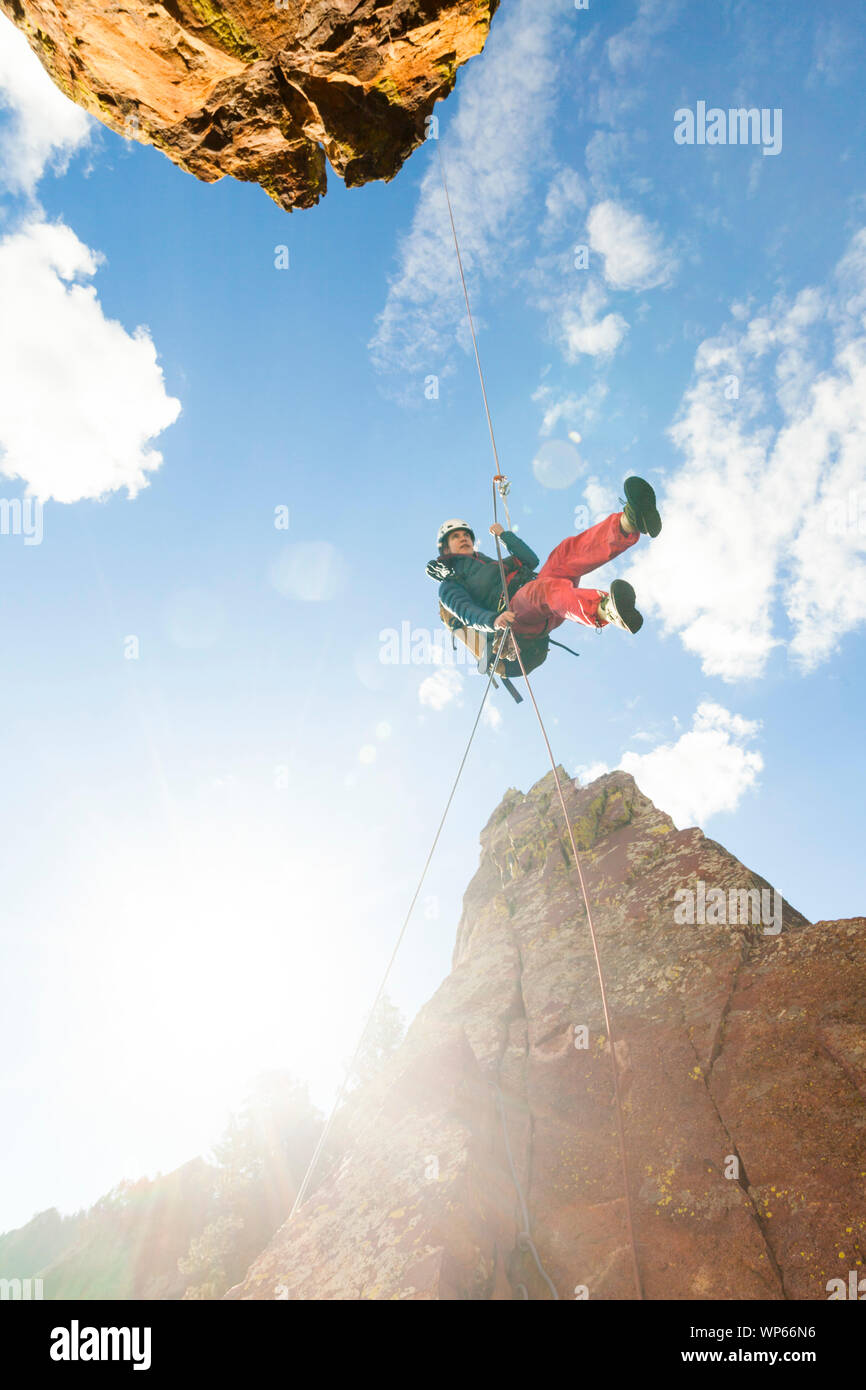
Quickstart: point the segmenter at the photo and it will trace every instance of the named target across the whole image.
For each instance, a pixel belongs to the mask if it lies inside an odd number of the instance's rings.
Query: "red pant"
[[[625,551],[638,541],[640,533],[636,531],[627,535],[623,533],[620,524],[621,513],[616,513],[582,533],[568,537],[553,550],[539,572],[538,577],[518,590],[510,600],[510,608],[516,615],[511,631],[527,636],[536,636],[555,629],[568,619],[593,627],[606,626],[605,621],[597,616],[598,604],[606,591],[578,588],[577,583],[583,576]]]

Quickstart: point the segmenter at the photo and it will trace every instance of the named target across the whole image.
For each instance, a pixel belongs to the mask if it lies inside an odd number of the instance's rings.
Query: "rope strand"
[[[557,1289],[544,1268],[531,1235],[529,1215],[521,1186],[517,1175],[508,1132],[503,1094],[497,1084],[492,1082],[488,1083],[495,1089],[500,1112],[505,1146],[512,1178],[520,1203],[523,1220],[523,1228],[518,1237],[518,1245],[523,1248],[528,1248],[532,1254],[540,1274],[550,1290],[555,1301],[561,1301]],[[524,1298],[530,1298],[524,1284],[517,1287],[524,1290]]]
[[[492,662],[480,706],[423,869],[360,1037],[335,1101],[303,1177],[289,1216],[291,1221],[301,1205],[323,1149],[376,1009],[385,987],[424,882],[477,731],[494,676],[509,635],[509,625],[505,625]],[[515,642],[517,657],[548,753],[584,900],[599,983],[603,1011],[611,1052],[618,1135],[628,1229],[637,1297],[643,1298],[632,1216],[618,1068],[603,973],[587,890],[554,755],[524,664],[519,645]],[[505,497],[506,480],[502,474],[452,206],[440,147],[439,162],[487,421],[496,468],[493,484],[493,504],[494,524],[498,524],[497,491],[498,487],[509,528],[511,524]],[[539,1269],[557,1299],[558,1295],[542,1266],[530,1235],[528,1212],[518,1184],[524,1223],[520,1238],[530,1247]],[[494,532],[504,605],[508,607],[508,593],[499,535]],[[503,1125],[513,1175],[516,1179],[505,1122],[504,1105],[499,1091]],[[525,1286],[521,1285],[518,1290],[527,1298]]]
[[[638,1300],[644,1299],[637,1254],[630,1195],[630,1187],[626,1155],[619,1074],[603,973],[586,885],[551,745],[520,653],[519,642],[514,643],[523,678],[533,706],[549,757],[584,900],[599,984],[603,1012],[611,1053],[619,1150],[621,1162],[628,1234],[631,1250],[634,1283]],[[459,245],[459,241],[445,173],[444,161],[440,146],[438,154],[460,275],[496,467],[496,475],[493,481],[493,504],[494,524],[498,524],[497,497],[497,483],[503,478],[495,439],[487,394]],[[504,605],[508,609],[509,598],[499,535],[494,532]]]
[[[496,479],[503,479],[498,452],[474,324],[457,232],[441,148],[437,139],[437,147],[441,175],[452,232],[456,255],[470,329],[475,358],[482,394],[493,453],[496,464]],[[501,498],[510,530],[511,524],[504,492]]]
[[[340,1089],[306,1170],[288,1218],[292,1219],[302,1203],[312,1175],[316,1167],[337,1111],[345,1093],[347,1083],[356,1062],[377,1006],[382,995],[425,879],[470,751],[493,680],[496,661],[490,671],[479,709],[434,838],[401,928],[353,1055],[345,1073]],[[496,657],[504,647],[508,635],[506,631],[500,640]]]

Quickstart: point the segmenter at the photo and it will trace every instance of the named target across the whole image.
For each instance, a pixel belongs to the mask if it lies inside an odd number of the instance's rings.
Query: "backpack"
[[[465,626],[439,602],[440,618],[452,634],[452,647],[457,639],[461,640],[476,660],[479,673],[490,676],[500,635]],[[496,662],[494,678],[498,676],[514,699],[521,703],[522,698],[510,683],[511,678],[520,677],[523,673],[514,648],[515,636],[509,633],[502,654]],[[544,634],[538,637],[519,638],[520,654],[527,674],[541,665],[548,655],[550,638]],[[504,611],[504,599],[500,596],[497,612]]]

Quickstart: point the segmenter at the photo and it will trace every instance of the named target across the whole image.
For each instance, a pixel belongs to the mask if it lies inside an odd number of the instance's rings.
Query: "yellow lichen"
[[[220,48],[244,62],[254,62],[262,57],[260,50],[230,15],[214,0],[191,0],[193,11],[203,26],[207,28]]]

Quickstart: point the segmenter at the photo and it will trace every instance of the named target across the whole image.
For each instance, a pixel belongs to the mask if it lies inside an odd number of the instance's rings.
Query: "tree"
[[[178,1260],[178,1270],[191,1279],[183,1294],[184,1300],[199,1300],[218,1299],[231,1285],[229,1270],[234,1264],[238,1243],[238,1234],[243,1230],[244,1222],[239,1215],[228,1212],[206,1226],[202,1234],[192,1240],[187,1255]]]
[[[289,1214],[298,1187],[321,1131],[322,1117],[310,1102],[307,1086],[283,1070],[260,1074],[239,1113],[232,1116],[213,1151],[217,1167],[215,1216],[193,1242],[179,1267],[192,1281],[184,1295],[187,1300],[217,1298],[240,1279]]]
[[[387,1060],[398,1048],[405,1034],[405,1021],[400,1011],[391,1001],[387,994],[383,993],[377,1003],[365,1032],[347,1084],[347,1090],[351,1091],[371,1080],[382,1068]]]

